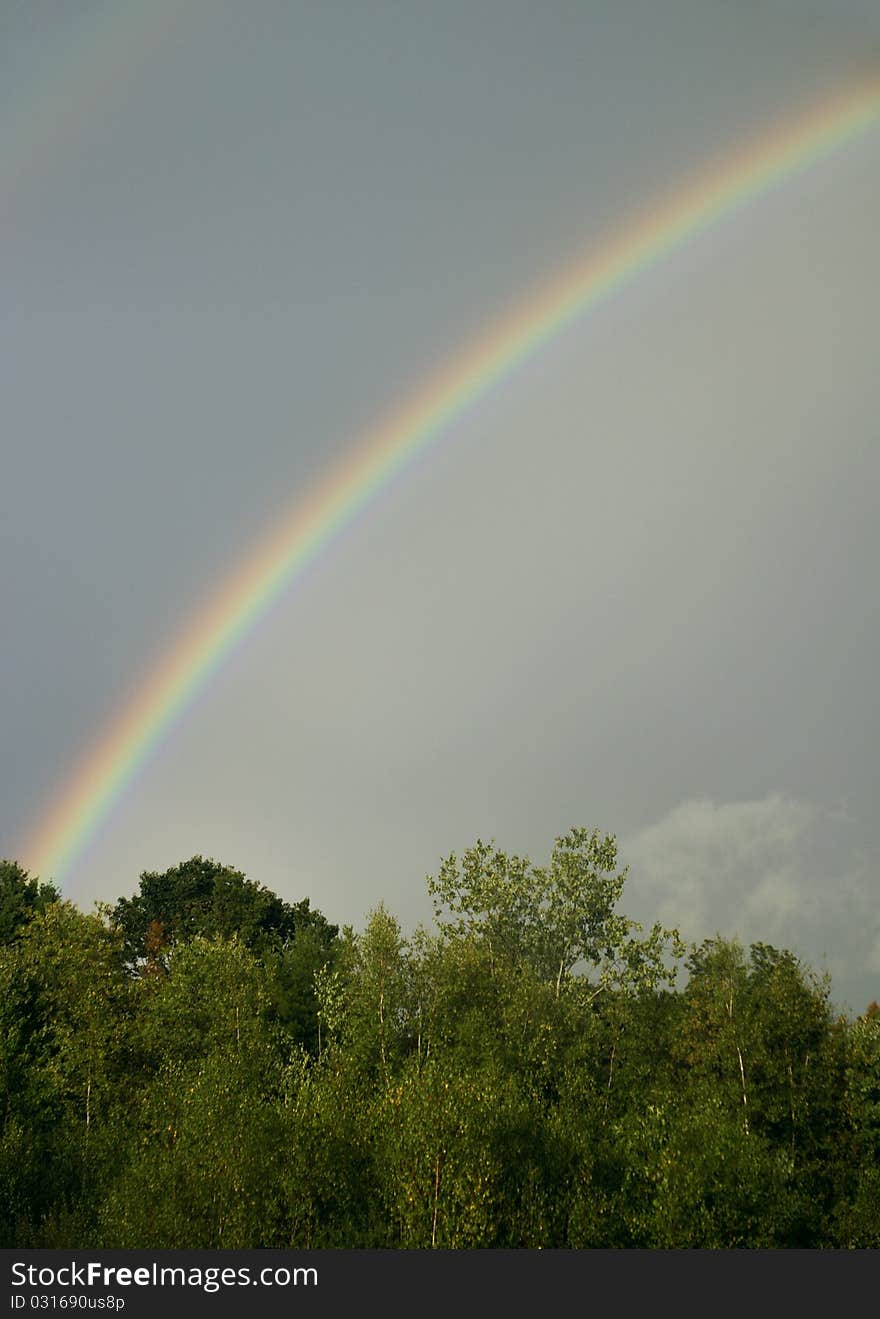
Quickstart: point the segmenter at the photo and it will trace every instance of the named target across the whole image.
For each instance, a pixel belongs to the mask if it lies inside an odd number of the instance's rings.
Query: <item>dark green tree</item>
[[[166,974],[133,982],[141,1004],[134,1040],[142,1068],[127,1130],[117,1152],[116,1173],[101,1208],[100,1243],[108,1247],[184,1248],[254,1247],[273,1243],[279,1216],[276,1168],[283,1139],[280,1099],[289,1044],[273,1029],[265,966],[237,940],[195,938],[172,949]]]
[[[333,976],[337,957],[337,941],[334,927],[322,921],[314,920],[299,927],[274,961],[270,993],[280,1022],[309,1053],[316,1054],[320,1051],[322,1027],[319,989],[325,978]]]
[[[880,1249],[880,1077],[880,1007],[874,1002],[846,1031],[845,1109],[848,1129],[844,1147],[846,1158],[840,1177],[836,1210],[838,1244],[847,1248]]]
[[[0,1223],[15,1232],[17,1241],[2,1244],[73,1245],[69,1232],[86,1233],[107,1167],[113,1164],[119,1129],[124,1128],[129,1100],[128,1043],[132,986],[124,971],[120,936],[95,915],[83,915],[69,903],[56,901],[25,924],[18,939],[0,951]]]
[[[144,959],[160,960],[164,950],[193,937],[236,936],[246,946],[261,953],[282,948],[299,929],[312,928],[329,940],[336,932],[319,912],[311,910],[308,898],[291,905],[260,884],[246,879],[242,872],[213,860],[196,856],[162,873],[144,871],[139,880],[139,891],[131,898],[121,897],[113,910],[113,919],[122,931],[128,963],[138,965]]]
[[[45,910],[47,905],[60,900],[60,892],[53,883],[41,883],[38,879],[30,877],[27,871],[13,860],[1,860],[0,865],[0,945],[6,944],[16,937],[26,922],[37,913]]]

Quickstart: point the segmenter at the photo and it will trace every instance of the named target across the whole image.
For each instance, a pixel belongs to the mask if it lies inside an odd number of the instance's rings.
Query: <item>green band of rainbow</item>
[[[140,690],[81,761],[19,855],[43,876],[63,881],[138,772],[232,650],[323,549],[380,490],[424,452],[478,399],[572,322],[723,215],[847,141],[880,118],[880,81],[865,82],[771,133],[629,226],[605,245],[569,267],[557,281],[522,303],[518,311],[465,348],[414,397],[359,437],[343,460],[305,501],[297,502],[203,606]]]

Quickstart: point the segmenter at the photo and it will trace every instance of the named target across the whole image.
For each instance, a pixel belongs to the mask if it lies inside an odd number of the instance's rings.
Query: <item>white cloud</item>
[[[682,803],[658,822],[644,829],[625,842],[623,856],[631,868],[631,888],[649,889],[658,905],[661,919],[704,930],[723,917],[726,924],[733,915],[738,923],[751,902],[759,910],[779,910],[782,892],[789,896],[780,906],[789,908],[797,856],[814,825],[815,809],[806,803],[774,794],[763,800],[717,804],[707,800],[692,800]]]
[[[853,819],[843,810],[776,793],[759,800],[722,803],[702,799],[685,801],[659,820],[621,842],[621,860],[631,868],[623,907],[641,919],[677,925],[688,940],[698,941],[716,933],[738,936],[746,945],[759,940],[790,948],[819,969],[829,969],[838,988],[845,980],[847,997],[858,1000],[872,990],[872,973],[880,972],[880,918],[876,896],[876,867],[854,841]]]

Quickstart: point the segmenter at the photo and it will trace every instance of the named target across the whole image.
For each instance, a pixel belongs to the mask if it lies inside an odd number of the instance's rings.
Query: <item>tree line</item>
[[[197,856],[163,873],[144,872],[135,895],[86,915],[12,861],[0,863],[0,1245],[5,1247],[680,1248],[880,1247],[880,1010],[875,1002],[854,1020],[834,1013],[829,985],[790,951],[719,936],[686,948],[676,930],[641,927],[618,910],[625,882],[613,836],[575,828],[557,840],[545,866],[479,842],[428,880],[436,920],[407,938],[393,914],[378,905],[361,931],[333,926],[305,899],[292,905],[230,866]]]

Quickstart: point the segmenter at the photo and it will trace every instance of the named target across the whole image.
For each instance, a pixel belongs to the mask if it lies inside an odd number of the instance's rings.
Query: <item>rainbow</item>
[[[524,301],[514,313],[469,344],[417,392],[361,435],[306,499],[295,502],[197,612],[125,708],[117,714],[75,769],[19,855],[39,873],[63,881],[144,765],[236,647],[343,528],[420,455],[424,455],[477,400],[578,319],[711,224],[875,124],[880,116],[880,81],[873,78],[776,128],[638,219],[564,270],[559,278]]]

